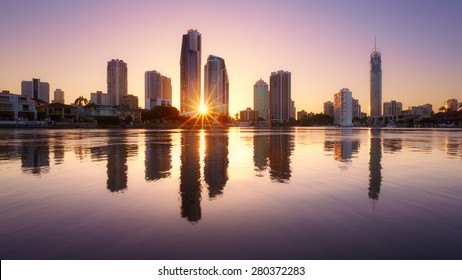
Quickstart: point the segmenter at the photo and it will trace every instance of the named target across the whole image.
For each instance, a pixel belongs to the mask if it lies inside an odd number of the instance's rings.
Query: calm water
[[[159,131],[141,130],[0,130],[0,259],[318,259],[462,259],[462,131],[448,130],[295,129],[289,130],[261,130],[233,128],[229,130],[202,131],[178,130]]]

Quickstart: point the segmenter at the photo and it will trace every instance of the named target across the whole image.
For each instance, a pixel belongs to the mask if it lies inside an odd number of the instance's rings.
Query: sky
[[[333,100],[333,95],[343,88],[349,88],[362,105],[362,111],[367,112],[369,104],[369,84],[370,54],[374,47],[374,37],[382,54],[382,102],[393,100],[401,101],[404,107],[429,103],[437,110],[447,99],[455,98],[462,102],[462,1],[395,0],[385,1],[363,0],[323,0],[247,1],[243,0],[225,1],[184,0],[168,1],[115,0],[107,1],[86,0],[74,1],[44,0],[0,0],[0,89],[20,94],[20,81],[38,78],[50,84],[50,100],[56,88],[64,90],[66,103],[73,102],[79,95],[90,99],[90,93],[99,90],[107,93],[106,74],[107,62],[112,59],[122,59],[128,64],[128,92],[139,97],[140,106],[144,107],[144,71],[156,70],[172,79],[173,105],[179,108],[181,39],[188,29],[197,29],[202,35],[202,70],[209,54],[219,56],[225,60],[230,82],[230,115],[253,105],[253,84],[261,78],[268,83],[271,72],[283,70],[292,72],[292,98],[298,111],[322,112],[324,101]]]

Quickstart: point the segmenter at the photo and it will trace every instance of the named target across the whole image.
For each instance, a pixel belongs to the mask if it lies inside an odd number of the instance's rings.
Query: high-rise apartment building
[[[381,57],[381,53],[375,48],[373,52],[371,53],[370,58],[370,104],[369,113],[371,117],[378,117],[382,115],[382,76]]]
[[[454,112],[458,110],[458,100],[456,99],[449,99],[445,101],[444,106],[447,112]]]
[[[348,88],[344,88],[334,95],[334,124],[341,126],[352,126],[353,109],[352,100],[352,92]]]
[[[50,102],[49,85],[49,83],[45,82],[41,82],[40,79],[35,79],[35,78],[31,80],[33,81],[22,81],[21,84],[21,95],[36,99],[39,99],[44,101],[48,103]]]
[[[255,83],[254,86],[254,110],[258,112],[258,117],[266,120],[268,119],[269,105],[269,99],[268,84],[261,79]]]
[[[393,101],[383,103],[383,115],[386,116],[395,116],[402,111],[402,103],[394,100],[391,100]]]
[[[180,62],[180,114],[193,114],[199,111],[201,103],[201,34],[196,30],[189,29],[187,33],[183,35]]]
[[[358,119],[361,118],[361,106],[358,99],[352,99],[352,115],[353,119],[358,118]]]
[[[171,79],[167,77],[162,75],[156,71],[145,71],[145,109],[149,110],[156,106],[161,101],[165,101],[160,103],[171,104],[172,92]]]
[[[334,116],[334,106],[333,102],[329,101],[328,101],[324,103],[324,108],[323,112],[324,114],[329,116],[333,118]]]
[[[124,105],[128,106],[131,109],[138,109],[138,97],[131,94],[125,96],[123,96],[121,100],[121,104]]]
[[[110,105],[110,99],[108,94],[101,91],[96,91],[98,92],[91,93],[91,97],[90,102],[91,102],[97,105]]]
[[[229,81],[226,67],[224,59],[216,56],[210,55],[204,68],[204,104],[208,109],[209,113],[213,114],[218,115],[222,114],[227,115],[229,114]]]
[[[293,105],[291,97],[291,72],[281,70],[276,72],[272,72],[270,77],[269,106],[269,112],[271,121],[276,122],[284,122],[289,120],[293,113]]]
[[[58,103],[65,104],[64,95],[64,91],[63,91],[60,89],[56,89],[54,92],[54,98],[53,102]]]
[[[109,61],[107,67],[107,92],[109,96],[110,100],[110,105],[114,106],[121,105],[122,97],[128,94],[127,69],[127,64],[122,60],[114,59]]]

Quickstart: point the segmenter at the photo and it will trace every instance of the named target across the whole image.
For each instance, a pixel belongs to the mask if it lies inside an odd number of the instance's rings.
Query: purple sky
[[[267,82],[272,71],[283,70],[292,71],[292,95],[298,110],[320,112],[324,101],[333,100],[333,94],[345,86],[350,89],[366,111],[369,103],[369,55],[374,46],[374,36],[377,35],[377,46],[382,52],[383,86],[383,101],[395,100],[402,101],[404,106],[432,103],[437,110],[447,98],[456,98],[462,101],[462,1],[276,1],[142,1],[20,1],[2,0],[0,14],[0,89],[20,93],[20,81],[39,78],[50,83],[50,91],[59,88],[64,90],[67,104],[82,94],[89,99],[90,93],[99,90],[106,92],[106,66],[108,60],[118,58],[128,63],[128,92],[140,97],[140,106],[144,105],[144,71],[157,70],[172,78],[174,106],[179,106],[179,60],[182,34],[192,27],[203,35],[202,65],[210,53],[225,58],[230,82],[230,113],[253,106],[253,84],[261,77]]]

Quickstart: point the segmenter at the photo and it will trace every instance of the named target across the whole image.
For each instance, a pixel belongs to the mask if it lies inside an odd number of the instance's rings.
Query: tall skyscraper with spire
[[[117,59],[113,59],[108,62],[107,69],[107,92],[110,100],[110,104],[113,106],[121,105],[122,97],[127,96],[128,92],[127,73],[127,64],[122,60]]]
[[[375,44],[374,50],[370,56],[370,102],[369,115],[372,117],[377,117],[382,115],[382,76],[381,57],[381,53],[377,49]]]
[[[180,114],[190,114],[199,111],[201,100],[201,34],[196,30],[190,29],[187,33],[183,35],[180,62]]]
[[[210,55],[204,68],[204,105],[208,107],[209,112],[218,115],[222,114],[227,115],[229,114],[229,81],[226,67],[224,59],[216,56]]]

